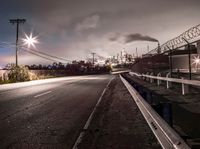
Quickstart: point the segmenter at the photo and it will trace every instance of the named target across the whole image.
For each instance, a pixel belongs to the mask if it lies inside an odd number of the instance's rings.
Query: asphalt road
[[[11,85],[0,86],[0,149],[12,148],[15,149],[32,148],[36,149],[39,148],[44,149],[42,148],[54,149],[71,148],[88,118],[107,84],[112,77],[111,75],[100,75],[96,76],[92,76],[72,77],[68,77],[60,79],[53,79],[40,82],[40,81],[32,83],[22,83]]]

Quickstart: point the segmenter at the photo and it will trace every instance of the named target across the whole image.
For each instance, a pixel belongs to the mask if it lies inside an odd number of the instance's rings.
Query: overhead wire
[[[44,56],[33,52],[25,49],[20,49],[26,52],[30,53],[34,55],[45,59],[50,61],[57,62],[64,64],[68,64],[69,63],[64,63],[60,61],[47,57]]]
[[[69,60],[59,57],[48,54],[47,53],[35,50],[34,49],[23,46],[20,45],[19,47],[21,48],[19,49],[30,53],[36,56],[40,56],[39,57],[53,61],[60,62],[64,64],[63,61],[65,61],[69,63],[70,62],[72,61],[70,60]],[[8,47],[11,48],[15,47],[15,45],[7,42],[2,42],[1,41],[0,46],[6,48]],[[67,64],[66,62],[65,64]]]

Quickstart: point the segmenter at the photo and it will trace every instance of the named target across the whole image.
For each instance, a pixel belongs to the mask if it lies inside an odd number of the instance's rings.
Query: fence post
[[[150,78],[150,83],[153,83],[154,81],[154,79],[152,78]],[[152,72],[149,74],[152,76],[155,74]]]
[[[185,94],[189,93],[189,85],[182,83],[182,95],[186,95]],[[181,79],[185,80],[184,79],[183,76]]]
[[[130,72],[128,73],[132,76],[134,76],[132,72]]]
[[[161,82],[161,80],[157,79],[157,85],[160,86]],[[161,77],[161,74],[160,71],[157,75],[157,77]]]
[[[167,82],[167,89],[171,88],[172,86],[172,82],[168,81]],[[169,73],[171,72],[167,73],[166,78],[171,78],[171,73]]]

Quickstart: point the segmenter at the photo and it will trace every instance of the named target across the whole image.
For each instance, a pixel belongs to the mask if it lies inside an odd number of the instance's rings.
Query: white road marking
[[[76,141],[75,144],[74,144],[72,149],[78,149],[78,145],[81,143],[83,136],[84,138],[85,133],[88,128],[90,124],[92,119],[93,119],[94,115],[94,114],[102,99],[102,98],[106,91],[109,85],[113,79],[114,78],[110,79],[110,80],[105,88],[102,93],[98,101],[89,117],[86,123],[83,128],[83,130],[79,135],[79,136]]]
[[[36,98],[37,98],[50,93],[53,91],[48,91],[43,93],[42,93],[35,96],[33,97]]]

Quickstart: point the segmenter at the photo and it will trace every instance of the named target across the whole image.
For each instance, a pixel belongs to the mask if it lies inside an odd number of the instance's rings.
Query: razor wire
[[[160,50],[161,52],[162,53],[170,49],[174,49],[187,45],[187,44],[186,40],[187,41],[191,43],[192,42],[198,42],[196,41],[200,40],[200,24],[198,25],[197,25],[184,32],[178,36],[172,39],[161,45],[161,46],[154,49],[147,53],[148,54],[153,54],[158,53],[156,52]]]

